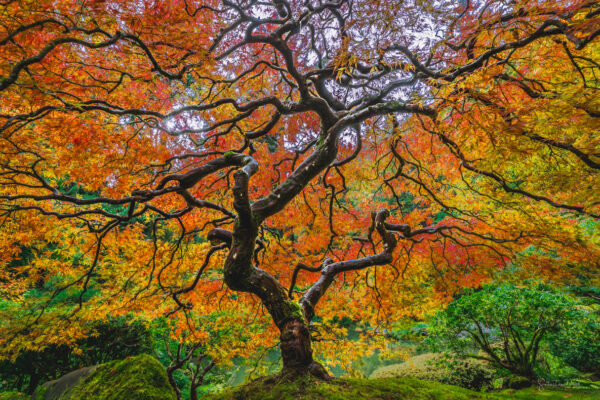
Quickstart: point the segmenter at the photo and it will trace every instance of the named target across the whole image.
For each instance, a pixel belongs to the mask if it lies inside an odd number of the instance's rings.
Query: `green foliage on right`
[[[431,342],[465,357],[485,360],[500,368],[507,370],[512,374],[523,377],[532,382],[537,381],[536,367],[540,350],[549,335],[568,330],[573,321],[580,321],[586,318],[587,312],[577,300],[557,290],[544,285],[529,287],[520,287],[510,284],[488,285],[476,291],[468,291],[463,295],[451,302],[446,309],[436,315],[430,327],[430,338]]]
[[[585,315],[577,319],[572,320],[561,330],[551,335],[548,340],[551,353],[560,358],[569,365],[584,373],[592,373],[596,378],[600,378],[600,320],[596,318],[591,318],[590,315]]]

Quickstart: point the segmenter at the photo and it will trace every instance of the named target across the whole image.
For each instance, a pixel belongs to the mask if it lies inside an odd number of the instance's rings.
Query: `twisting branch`
[[[360,160],[363,147],[377,148],[364,125],[379,126],[379,117],[413,113],[436,121],[442,102],[434,98],[428,88],[438,89],[494,62],[506,65],[517,49],[523,49],[542,38],[563,38],[581,49],[600,34],[595,27],[582,37],[573,34],[571,16],[541,12],[532,16],[520,11],[482,19],[482,29],[507,33],[506,23],[528,22],[512,36],[499,33],[489,46],[478,43],[480,32],[454,45],[451,38],[425,46],[407,45],[397,21],[389,22],[389,35],[366,51],[359,20],[368,6],[365,2],[344,0],[304,1],[221,1],[217,7],[193,6],[185,0],[181,18],[215,16],[214,31],[202,37],[203,52],[196,45],[160,37],[154,43],[134,34],[123,17],[123,32],[110,33],[100,28],[114,23],[92,18],[94,29],[84,29],[56,19],[28,20],[10,30],[0,43],[3,50],[19,45],[20,38],[39,29],[50,31],[53,39],[31,52],[17,50],[0,81],[0,92],[21,101],[32,92],[31,103],[2,108],[0,116],[2,143],[7,145],[0,174],[2,216],[29,211],[84,223],[98,238],[93,266],[77,281],[86,291],[101,257],[101,239],[112,229],[132,222],[139,217],[153,215],[154,250],[144,291],[154,281],[185,313],[192,306],[183,300],[197,285],[215,252],[229,249],[224,266],[224,281],[229,288],[258,296],[279,328],[284,366],[294,368],[314,365],[307,323],[315,316],[315,307],[339,274],[391,263],[398,239],[407,241],[404,250],[408,259],[415,243],[430,239],[446,247],[446,242],[465,247],[488,244],[506,249],[505,243],[524,237],[504,239],[469,231],[464,219],[455,216],[456,224],[417,228],[388,222],[390,211],[373,212],[368,238],[353,238],[372,247],[372,256],[361,246],[356,259],[334,262],[328,258],[316,269],[298,262],[288,290],[272,274],[258,267],[257,252],[266,247],[258,238],[266,220],[283,210],[300,194],[308,205],[307,190],[322,175],[331,211],[340,193],[326,175],[329,170],[339,173],[343,189],[350,188],[341,167]],[[98,120],[116,131],[132,128],[152,146],[155,141],[167,149],[140,167],[137,159],[116,174],[130,175],[144,183],[115,195],[68,195],[52,177],[65,172],[20,142],[66,117]],[[203,232],[211,224],[214,228],[207,235],[212,245],[187,285],[170,285],[161,280],[188,234]],[[278,171],[277,186],[249,187],[263,157],[252,158],[259,141],[279,129],[288,170]],[[378,172],[398,167],[396,174],[383,181],[399,200],[390,182],[401,177],[423,190],[445,210],[460,211],[446,205],[418,174],[430,172],[417,161],[404,160],[393,144],[389,164]],[[449,137],[434,132],[465,168],[491,179],[507,191],[573,211],[590,211],[521,190],[494,172],[478,169]],[[133,81],[160,99],[163,82],[171,93],[182,89],[176,103],[153,100],[131,107],[127,96],[119,97]],[[178,222],[180,231],[162,268],[158,265],[157,225],[164,221]],[[299,306],[291,300],[300,270],[320,273],[319,279],[302,296]],[[219,217],[204,222],[202,228],[188,232],[185,218],[199,208],[219,213]],[[596,155],[583,153],[573,146],[532,136],[533,140],[572,152],[590,167],[597,169]],[[294,118],[302,119],[309,114],[313,120],[301,140],[285,135]],[[339,148],[349,128],[356,132],[356,146],[349,156],[339,159]],[[453,35],[466,15],[477,7],[469,1],[456,19],[450,20],[448,34]],[[45,69],[54,55],[77,74]],[[104,183],[114,181],[114,156],[104,162]],[[597,17],[596,2],[588,3],[589,11],[579,23],[585,24]],[[340,66],[338,62],[346,52],[361,60]],[[540,88],[520,85],[525,92],[536,97]],[[106,53],[108,60],[97,60],[92,49]],[[199,87],[189,91],[183,88],[186,78]],[[459,211],[461,216],[477,218],[476,212]],[[233,195],[233,211],[225,204],[229,195]],[[49,138],[44,136],[30,145],[35,147]],[[306,56],[298,53],[302,47],[311,49]],[[373,238],[375,232],[383,239],[379,245]],[[157,46],[168,50],[164,55],[155,51]],[[486,242],[482,244],[465,243],[464,239]],[[579,55],[575,51],[569,56],[573,63]],[[177,354],[178,363],[190,356]],[[118,192],[120,181],[109,191]],[[217,192],[221,199],[208,201]],[[209,370],[196,370],[199,377]],[[216,179],[202,187],[209,177]],[[196,118],[201,124],[187,123]],[[263,197],[250,199],[257,192]]]
[[[334,261],[330,258],[326,258],[323,262],[319,267],[310,267],[302,263],[298,263],[294,270],[290,284],[288,292],[288,297],[293,300],[293,295],[294,289],[298,275],[300,270],[305,270],[311,272],[319,272],[327,265]]]
[[[315,306],[322,297],[333,282],[336,276],[343,272],[359,270],[373,266],[389,264],[392,260],[392,253],[397,244],[397,240],[392,232],[386,228],[385,222],[389,215],[389,210],[382,210],[372,214],[372,219],[375,229],[381,237],[383,241],[383,250],[377,254],[357,259],[332,263],[323,266],[319,280],[308,290],[300,300],[306,319],[310,322],[315,314]]]
[[[541,202],[543,202],[555,208],[563,209],[584,214],[596,219],[600,219],[600,215],[587,210],[585,206],[579,206],[566,204],[555,201],[548,197],[530,192],[510,184],[505,178],[494,172],[474,166],[472,161],[466,158],[459,145],[442,132],[436,129],[432,130],[425,128],[429,132],[437,136],[440,140],[454,155],[460,159],[462,167],[474,173],[484,176],[493,180],[506,192],[516,194]]]

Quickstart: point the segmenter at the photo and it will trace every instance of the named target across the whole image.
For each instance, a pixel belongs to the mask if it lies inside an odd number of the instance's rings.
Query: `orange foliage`
[[[3,212],[0,233],[0,358],[55,342],[74,343],[91,320],[131,313],[150,319],[167,315],[179,324],[176,334],[211,343],[213,356],[222,361],[273,344],[278,333],[257,295],[229,289],[223,278],[235,259],[225,242],[210,239],[214,227],[238,233],[244,211],[232,194],[240,172],[255,160],[259,170],[247,174],[252,219],[259,220],[253,263],[286,288],[293,282],[296,264],[318,267],[328,256],[336,263],[391,252],[391,260],[340,271],[316,309],[324,335],[340,338],[347,334],[335,322],[345,317],[362,322],[365,347],[380,348],[383,328],[407,315],[419,318],[449,300],[457,292],[509,272],[518,276],[570,282],[575,275],[596,275],[600,256],[600,134],[600,43],[600,9],[596,1],[500,1],[442,2],[334,1],[321,8],[320,2],[286,1],[288,11],[249,2],[161,0],[119,1],[6,1],[0,7],[0,208]],[[293,295],[296,300],[324,275],[299,269]],[[371,212],[390,209],[384,228],[399,241],[382,240]],[[311,157],[328,152],[335,157],[320,164]],[[331,353],[340,351],[323,341],[318,350]],[[203,167],[220,164],[202,176]]]

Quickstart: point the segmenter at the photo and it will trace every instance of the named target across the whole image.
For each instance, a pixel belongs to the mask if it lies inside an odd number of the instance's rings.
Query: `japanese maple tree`
[[[85,321],[128,312],[176,318],[199,342],[222,329],[247,344],[223,343],[220,351],[229,356],[252,351],[252,343],[272,342],[272,332],[263,333],[258,305],[264,306],[279,335],[284,372],[329,377],[324,367],[313,359],[311,324],[317,313],[324,324],[348,315],[371,326],[407,314],[419,314],[448,300],[460,287],[474,287],[510,265],[524,275],[540,273],[557,280],[594,269],[600,256],[600,242],[596,231],[600,214],[600,128],[599,63],[600,6],[597,1],[507,1],[250,0],[24,1],[4,1],[0,6],[0,206],[3,218],[0,239],[0,294],[4,298],[1,342],[7,356],[51,342],[73,343],[84,334]]]

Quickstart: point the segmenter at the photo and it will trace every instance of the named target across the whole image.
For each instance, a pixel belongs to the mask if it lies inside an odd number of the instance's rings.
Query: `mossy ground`
[[[439,382],[451,385],[455,385],[479,391],[488,389],[492,387],[494,376],[494,369],[484,362],[479,360],[467,360],[453,359],[441,353],[427,353],[412,357],[402,363],[389,365],[379,368],[371,373],[370,378],[393,378],[408,377]]]
[[[580,389],[558,388],[549,388],[545,389],[533,388],[517,390],[505,390],[499,393],[499,399],[531,400],[535,399],[544,400],[561,400],[565,399],[572,400],[600,400],[600,390],[596,389]]]
[[[535,399],[556,400],[560,399],[581,400],[600,400],[600,390],[543,390],[533,389],[487,393],[475,392],[455,386],[448,385],[406,377],[398,378],[366,379],[337,379],[328,383],[307,376],[292,382],[279,380],[275,377],[261,378],[246,385],[231,389],[218,394],[203,398],[209,400],[343,400],[365,399],[398,400],[500,400],[517,399],[526,400]]]
[[[0,400],[29,400],[30,396],[24,393],[20,392],[1,392],[0,395]]]

